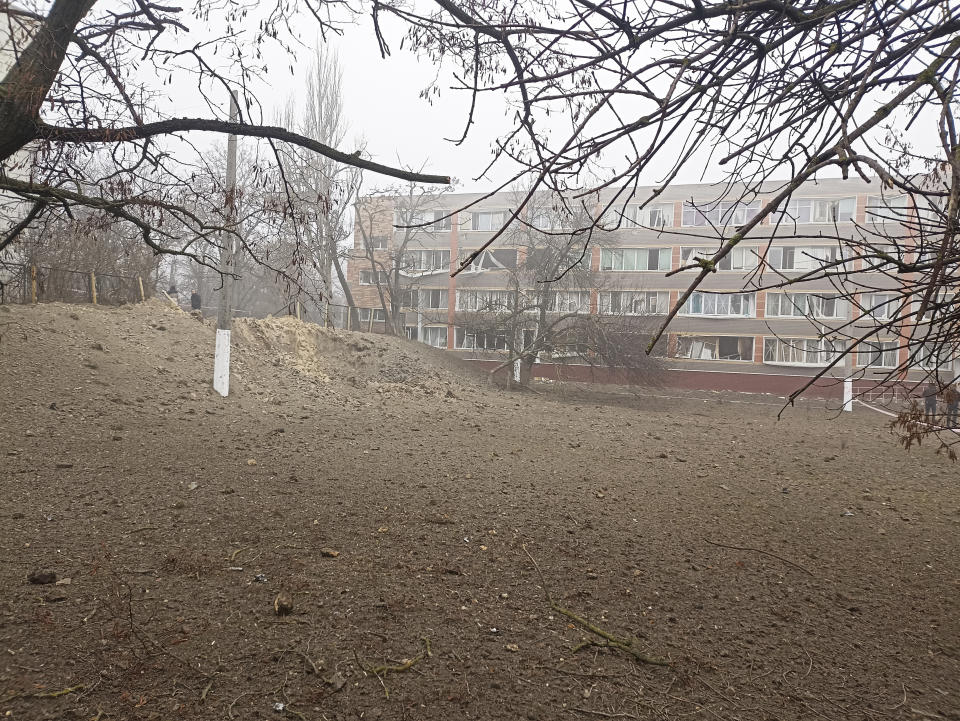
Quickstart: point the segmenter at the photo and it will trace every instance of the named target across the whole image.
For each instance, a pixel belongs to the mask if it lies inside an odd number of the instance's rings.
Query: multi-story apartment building
[[[780,280],[797,280],[825,264],[842,261],[849,252],[839,238],[860,238],[872,228],[874,237],[910,235],[887,208],[907,208],[906,198],[889,192],[881,200],[878,182],[832,179],[806,185],[794,193],[784,212],[760,225],[710,273],[670,325],[663,348],[670,383],[690,387],[789,393],[825,366],[844,348],[843,335],[857,335],[856,328],[883,317],[889,303],[899,302],[897,278],[888,274],[865,274],[862,260],[851,261],[843,293],[830,278],[796,282],[779,289],[756,290]],[[390,299],[384,289],[396,285],[396,305],[404,307],[403,330],[407,336],[479,361],[494,358],[510,344],[502,332],[472,328],[471,316],[485,307],[513,307],[519,287],[537,285],[528,278],[521,283],[517,269],[535,250],[536,241],[522,242],[507,234],[457,277],[450,273],[499,228],[517,202],[512,192],[491,195],[443,194],[412,209],[378,197],[379,214],[358,212],[368,225],[355,233],[355,251],[347,275],[356,304],[370,309],[365,317],[376,323],[389,322]],[[716,252],[721,234],[728,237],[770,198],[762,195],[748,203],[715,203],[716,186],[676,185],[641,207],[650,191],[637,190],[633,200],[618,200],[601,219],[608,232],[595,231],[578,268],[588,271],[567,277],[541,301],[547,314],[634,317],[654,328],[689,286],[693,272],[667,273]],[[907,361],[908,350],[893,330],[871,339],[831,374],[837,377],[854,374],[868,382]],[[570,240],[570,263],[578,259],[585,237],[565,235],[559,215],[529,210],[525,216],[527,233],[541,232],[541,238]],[[585,213],[600,214],[614,192],[582,206]],[[575,354],[564,357],[566,377],[578,377]],[[552,356],[541,357],[535,372],[550,378]],[[602,380],[603,373],[585,363],[579,377]],[[953,372],[954,361],[938,363],[941,371]],[[863,275],[854,293],[849,286]]]

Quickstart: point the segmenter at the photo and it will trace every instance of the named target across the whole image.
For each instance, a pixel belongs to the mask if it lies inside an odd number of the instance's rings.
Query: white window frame
[[[717,271],[743,271],[755,269],[759,260],[756,247],[735,246],[721,261]],[[682,247],[681,252],[681,264],[686,265],[693,261],[694,256],[707,260],[717,253],[717,249],[694,247]]]
[[[491,351],[507,350],[508,346],[505,332],[494,330],[489,331],[480,329],[472,329],[458,326],[455,330],[455,348],[466,350]],[[478,345],[477,341],[478,337],[482,339],[482,343]],[[492,346],[487,344],[492,338]]]
[[[449,302],[449,293],[447,289],[433,288],[418,288],[406,291],[410,294],[409,301],[409,305],[404,306],[412,309],[429,310],[447,310]]]
[[[755,200],[748,203],[729,201],[724,201],[703,206],[695,206],[689,202],[685,202],[683,206],[681,223],[683,227],[722,227],[731,225],[736,226],[743,225],[750,220],[760,211],[761,205],[760,200]]]
[[[648,248],[601,248],[601,256],[600,271],[653,272],[670,270],[672,259],[672,248],[662,248],[658,247]],[[656,267],[651,269],[651,258],[655,259]]]
[[[908,195],[903,194],[894,196],[874,195],[868,195],[865,211],[865,221],[882,224],[888,222],[896,222],[905,223],[909,220],[908,213]]]
[[[515,297],[514,292],[509,290],[473,289],[456,289],[456,311],[475,312],[500,312],[514,309]]]
[[[358,320],[362,323],[370,323],[371,311],[373,312],[373,322],[385,322],[386,318],[386,315],[383,308],[358,308]]]
[[[358,275],[358,285],[365,286],[372,286],[378,283],[381,285],[385,285],[390,281],[386,271],[379,270],[375,271],[371,270],[359,270]],[[374,276],[374,272],[376,272],[377,276]],[[373,278],[376,277],[376,282]]]
[[[843,352],[842,344],[838,345],[828,338],[780,337],[768,336],[763,338],[763,363],[767,365],[809,367],[819,367],[826,366]]]
[[[590,311],[590,291],[586,290],[575,290],[571,291],[553,291],[549,293],[547,298],[548,306],[547,310],[552,313],[575,314],[588,314]]]
[[[429,345],[436,348],[445,349],[448,347],[448,328],[445,324],[438,326],[422,326],[422,334],[419,340],[425,344]]]
[[[902,299],[899,293],[891,291],[889,292],[882,292],[862,293],[860,301],[862,312],[862,317],[884,322],[894,319],[901,311]]]
[[[673,227],[674,223],[673,212],[674,214],[674,204],[671,202],[654,203],[643,206],[634,206],[633,213],[627,216],[632,225],[639,227],[652,228],[660,228]]]
[[[857,349],[857,363],[858,367],[889,369],[899,367],[899,355],[900,345],[898,341],[875,341],[861,343]]]
[[[711,317],[721,318],[728,317],[756,317],[756,298],[755,293],[718,293],[699,291],[694,291],[681,309],[680,314],[686,316]]]
[[[773,246],[767,251],[766,260],[767,264],[775,270],[787,272],[801,272],[813,270],[843,260],[843,248],[838,245],[830,245],[826,246]],[[785,265],[788,253],[792,254],[792,262],[790,266]]]
[[[471,222],[470,231],[487,232],[498,230],[503,224],[505,215],[503,210],[492,211],[479,210],[471,212]]]
[[[617,290],[619,291],[604,291],[599,294],[599,308],[601,314],[616,315],[635,315],[639,316],[654,315],[663,315],[667,313],[669,302],[669,291]]]
[[[822,293],[813,291],[811,292],[770,292],[766,293],[765,317],[776,318],[806,318],[843,319],[847,317],[846,301],[837,293]],[[832,303],[834,310],[834,314],[828,314],[823,310]]]
[[[797,224],[830,224],[844,222],[850,222],[855,218],[857,201],[856,195],[832,198],[816,198],[806,197],[792,198],[779,210],[779,222]]]
[[[755,351],[755,338],[751,336],[709,335],[683,335],[678,337],[677,358],[692,360],[705,360],[727,362],[752,362]],[[750,350],[748,354],[737,354],[749,357],[728,358],[719,357],[720,351],[720,338],[733,338],[737,340],[738,352],[742,340],[749,339],[750,343]]]
[[[450,249],[416,249],[407,251],[405,255],[405,264],[404,273],[408,275],[419,275],[450,270]]]

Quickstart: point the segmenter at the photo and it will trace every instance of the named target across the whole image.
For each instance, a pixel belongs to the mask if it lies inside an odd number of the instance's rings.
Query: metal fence
[[[80,271],[43,266],[2,262],[0,266],[0,303],[29,303],[48,302],[89,303],[109,305],[119,305],[144,300],[146,296],[141,276],[124,276],[109,274],[99,274],[94,271]]]

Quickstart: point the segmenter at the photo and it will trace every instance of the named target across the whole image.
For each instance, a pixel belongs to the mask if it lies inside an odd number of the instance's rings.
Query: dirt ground
[[[113,309],[80,306],[0,307],[0,717],[15,719],[288,719],[340,721],[355,719],[960,719],[960,468],[926,446],[908,453],[897,447],[882,416],[864,409],[840,417],[812,403],[788,411],[780,421],[776,398],[724,396],[674,398],[664,389],[634,394],[540,386],[541,395],[509,393],[487,386],[442,352],[397,339],[315,329],[287,320],[246,321],[236,328],[231,396],[223,400],[210,389],[214,330],[181,312],[150,303]],[[278,617],[273,602],[282,590],[292,598],[293,613]],[[57,584],[29,583],[36,571],[54,571]]]

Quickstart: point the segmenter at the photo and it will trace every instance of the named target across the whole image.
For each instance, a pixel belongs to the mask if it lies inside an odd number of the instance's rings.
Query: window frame
[[[669,291],[661,290],[612,290],[599,292],[598,310],[601,315],[649,316],[666,314],[669,306]],[[651,295],[654,299],[654,311],[650,312],[646,309],[650,306]],[[638,299],[642,301],[644,311],[636,311]],[[617,295],[617,309],[614,309],[614,295]],[[629,296],[627,302],[624,301],[624,296]],[[625,306],[629,310],[624,310]]]
[[[675,357],[679,359],[739,363],[748,363],[753,362],[755,352],[756,341],[753,335],[694,335],[679,335],[677,343],[677,349]],[[719,357],[721,343],[721,339],[737,339],[738,351],[739,358],[726,357],[728,358]],[[739,348],[742,340],[750,340],[749,353],[740,353]],[[713,357],[703,357],[702,352],[707,345],[714,345]],[[683,343],[689,343],[688,353],[684,356],[680,354]],[[689,352],[694,350],[698,345],[701,349],[697,357],[693,357]]]
[[[837,347],[830,338],[764,336],[763,343],[762,363],[766,365],[800,367],[823,367],[828,365],[846,350],[841,346]],[[768,359],[768,347],[776,343],[773,360]],[[811,361],[806,359],[811,354],[816,354],[817,360]],[[792,356],[798,356],[802,353],[804,360],[795,360]],[[783,355],[789,355],[790,359],[782,360]],[[814,343],[816,347],[809,347]]]

